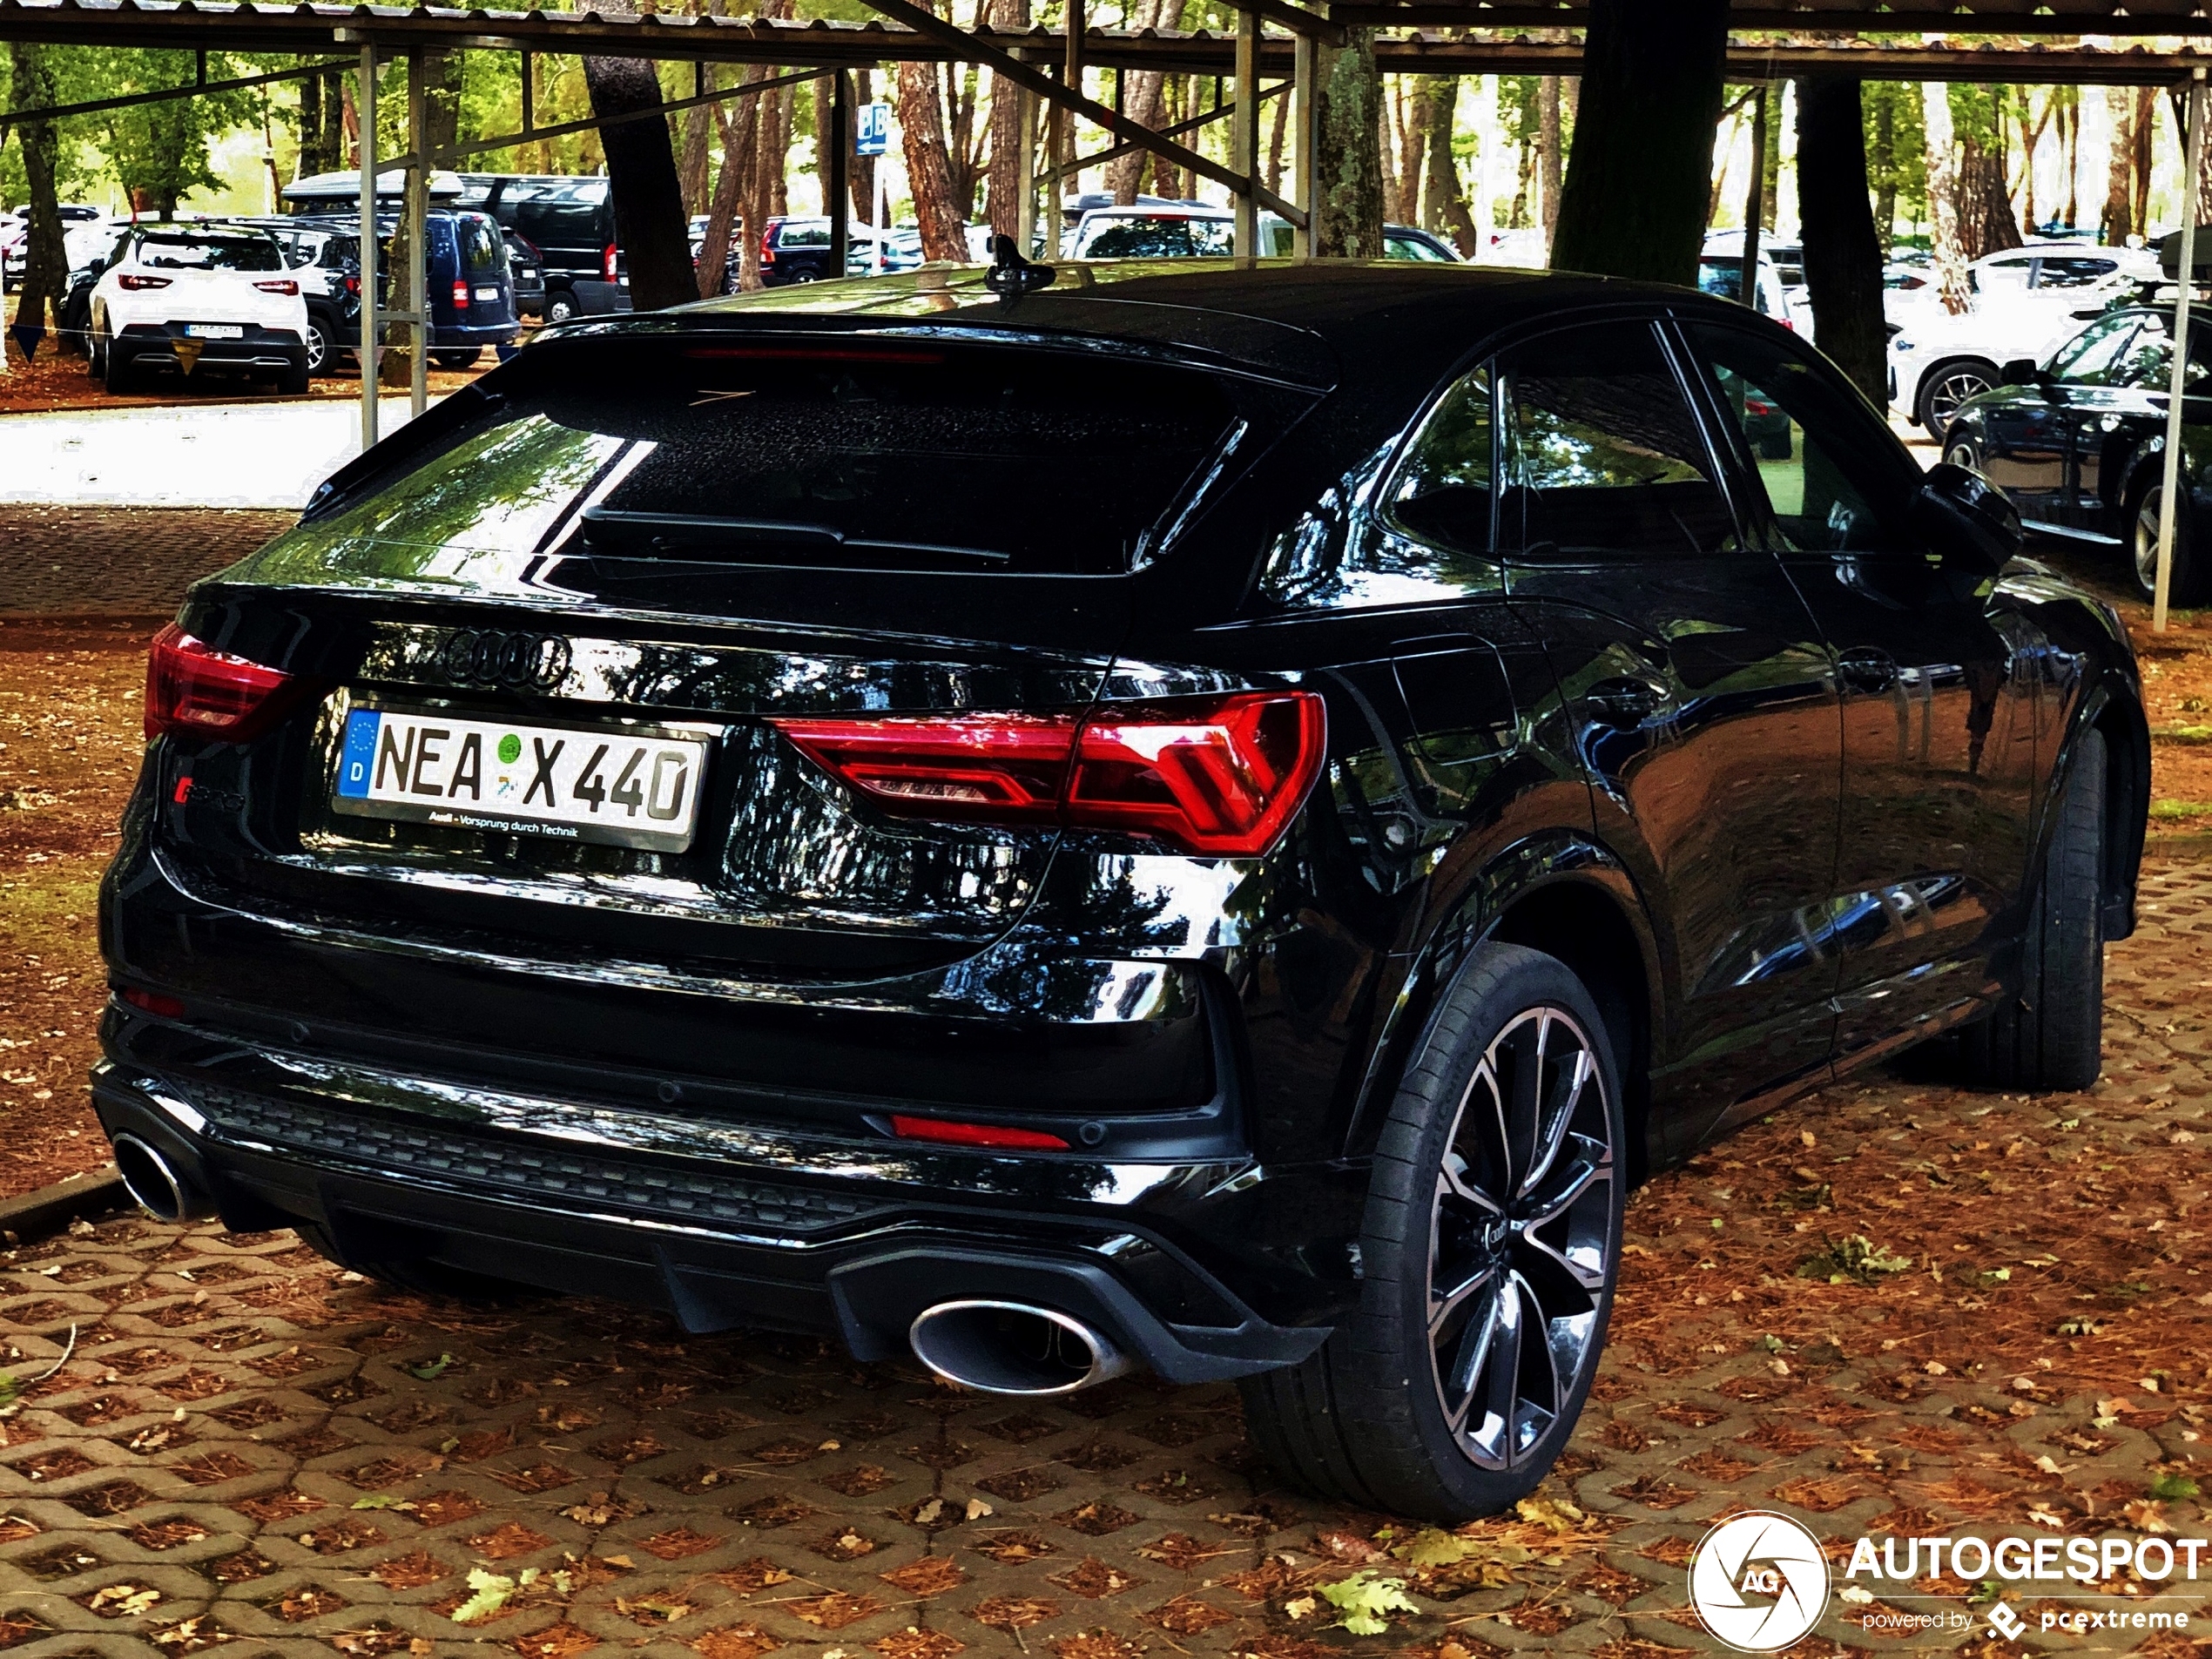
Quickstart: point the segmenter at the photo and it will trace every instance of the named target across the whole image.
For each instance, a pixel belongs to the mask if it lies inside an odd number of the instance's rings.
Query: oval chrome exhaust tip
[[[910,1326],[910,1342],[918,1359],[937,1376],[979,1391],[1004,1395],[1042,1396],[1069,1394],[1119,1376],[1130,1368],[1130,1361],[1103,1333],[1063,1312],[1030,1305],[987,1299],[964,1299],[937,1304],[920,1313]]]
[[[213,1212],[212,1199],[182,1177],[158,1150],[133,1135],[124,1134],[113,1137],[112,1145],[118,1174],[131,1197],[156,1218],[166,1222],[191,1220]]]

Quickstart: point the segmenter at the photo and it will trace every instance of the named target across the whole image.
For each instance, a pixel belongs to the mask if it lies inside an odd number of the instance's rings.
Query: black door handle
[[[1871,693],[1887,692],[1895,686],[1899,678],[1898,665],[1887,652],[1878,650],[1865,650],[1845,655],[1838,661],[1838,675],[1844,685],[1850,690]]]
[[[1590,719],[1596,723],[1623,728],[1635,728],[1649,718],[1658,707],[1658,692],[1646,682],[1629,678],[1617,678],[1599,682],[1588,689],[1584,698]]]

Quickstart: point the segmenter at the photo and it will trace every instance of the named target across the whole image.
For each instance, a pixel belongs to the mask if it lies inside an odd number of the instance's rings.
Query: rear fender
[[[1649,1113],[1645,1077],[1652,1031],[1664,1028],[1664,981],[1657,943],[1634,881],[1621,860],[1595,840],[1571,830],[1532,836],[1495,853],[1436,913],[1438,918],[1402,982],[1377,1042],[1346,1137],[1345,1155],[1360,1157],[1372,1151],[1399,1080],[1422,1045],[1439,994],[1477,947],[1490,940],[1521,944],[1557,955],[1586,981],[1604,1012],[1624,1083],[1635,1179],[1650,1166]],[[1633,940],[1636,960],[1629,972],[1597,954],[1605,942],[1599,933],[1561,934],[1546,927],[1548,914],[1590,906],[1602,907]]]

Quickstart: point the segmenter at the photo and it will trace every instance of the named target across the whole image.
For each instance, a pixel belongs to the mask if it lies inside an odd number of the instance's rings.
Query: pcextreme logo
[[[1752,1511],[1737,1515],[1715,1526],[1699,1544],[1690,1563],[1690,1598],[1710,1633],[1726,1646],[1746,1652],[1773,1652],[1791,1645],[1811,1631],[1826,1610],[1830,1595],[1829,1570],[1819,1541],[1793,1519],[1770,1512]]]

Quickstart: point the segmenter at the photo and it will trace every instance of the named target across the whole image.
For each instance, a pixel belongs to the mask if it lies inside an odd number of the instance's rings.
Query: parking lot
[[[2197,1531],[2212,1290],[2195,1266],[2212,1179],[2204,989],[2212,986],[2212,871],[2192,807],[2212,798],[2202,711],[2212,679],[2212,628],[2196,616],[2154,641],[2132,611],[2146,663],[2159,771],[2141,931],[2111,953],[2106,1077],[2090,1094],[2033,1100],[1953,1089],[1928,1069],[1873,1072],[1757,1123],[1635,1195],[1611,1349],[1569,1455],[1521,1513],[1440,1535],[1284,1491],[1244,1440],[1235,1392],[1127,1380],[1052,1405],[948,1390],[911,1366],[860,1366],[818,1341],[759,1334],[687,1339],[653,1315],[545,1299],[489,1309],[420,1300],[336,1272],[287,1235],[242,1238],[117,1216],[0,1257],[11,1399],[0,1409],[0,1642],[30,1654],[516,1651],[539,1659],[592,1650],[941,1659],[964,1649],[1106,1659],[1146,1651],[1299,1656],[1347,1648],[1477,1659],[1493,1650],[1576,1651],[1642,1659],[1712,1646],[1688,1605],[1683,1563],[1714,1517],[1768,1501],[1813,1520],[1823,1533]],[[10,528],[97,573],[84,583],[23,585],[0,639],[10,810],[0,815],[0,921],[10,945],[0,1001],[16,1191],[100,1160],[82,1084],[103,984],[89,929],[93,891],[137,747],[139,642],[205,550],[266,533],[246,516],[61,515],[11,508]],[[1869,1633],[1868,1613],[1973,1605],[1979,1586],[1930,1581],[1890,1604],[1839,1602],[1799,1650],[2008,1650],[1980,1627],[1936,1638]],[[1411,1596],[1381,1635],[1353,1636],[1321,1591],[1366,1565]],[[2188,1637],[2168,1634],[2039,1643],[2067,1651],[2198,1652]],[[2148,1587],[2113,1580],[2096,1592],[2144,1605]]]

